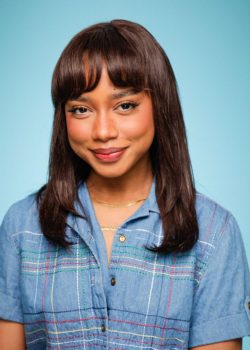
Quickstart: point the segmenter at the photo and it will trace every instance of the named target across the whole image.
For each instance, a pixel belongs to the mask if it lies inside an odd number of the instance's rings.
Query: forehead
[[[141,59],[134,55],[128,55],[115,52],[103,52],[89,51],[83,55],[82,65],[84,78],[85,81],[86,91],[93,89],[98,85],[100,80],[106,80],[109,84],[117,88],[133,87],[137,90],[142,90],[148,86],[148,75]]]
[[[108,73],[107,66],[106,64],[103,64],[101,71],[99,80],[94,88],[90,90],[82,92],[78,97],[72,99],[78,101],[85,102],[89,101],[91,98],[91,96],[97,97],[100,96],[100,97],[105,96],[112,100],[114,100],[128,96],[135,95],[141,92],[142,92],[143,89],[139,89],[132,86],[116,86],[111,80]],[[91,74],[87,72],[87,77],[88,75],[90,80],[91,78]]]

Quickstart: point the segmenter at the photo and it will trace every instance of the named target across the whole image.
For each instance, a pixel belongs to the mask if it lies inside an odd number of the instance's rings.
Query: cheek
[[[129,138],[137,140],[142,140],[146,142],[146,143],[150,143],[153,141],[155,130],[154,126],[153,113],[152,113],[148,111],[144,111],[142,110],[137,116],[137,118],[133,119],[131,119],[131,121],[126,127],[126,131]]]
[[[66,118],[66,122],[68,138],[70,142],[76,143],[80,143],[86,140],[87,138],[88,133],[86,130],[86,126],[83,126],[83,122],[82,124],[80,120],[78,120],[70,118]]]

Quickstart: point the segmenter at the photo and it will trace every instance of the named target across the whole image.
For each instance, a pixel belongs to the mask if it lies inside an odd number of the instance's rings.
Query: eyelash
[[[88,108],[81,106],[73,106],[72,108],[67,111],[75,115],[81,115],[85,114],[88,110]],[[139,106],[139,103],[135,102],[123,102],[119,104],[115,109],[117,109],[125,105],[129,105],[129,108],[125,109],[122,109],[122,112],[126,112],[134,109]]]
[[[136,102],[123,102],[117,106],[116,109],[117,109],[122,106],[127,105],[131,106],[129,107],[131,108],[125,109],[122,110],[124,111],[129,111],[135,109],[137,107],[138,107],[139,104]]]
[[[83,111],[79,112],[81,113],[76,112],[79,110],[85,110],[85,113],[88,109],[86,107],[79,106],[73,107],[67,111],[73,114],[80,115],[84,113]]]

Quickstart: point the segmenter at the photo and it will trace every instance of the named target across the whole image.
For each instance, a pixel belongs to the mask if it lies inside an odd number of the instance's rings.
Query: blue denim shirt
[[[190,347],[243,337],[250,334],[250,276],[243,244],[237,223],[231,214],[217,204],[201,194],[197,194],[196,205],[199,227],[199,240],[191,250],[185,253],[159,254],[148,251],[145,246],[159,245],[163,236],[159,210],[155,197],[155,184],[153,183],[149,197],[137,211],[118,228],[113,241],[110,265],[108,267],[105,242],[96,218],[86,186],[82,185],[78,191],[84,207],[87,220],[68,216],[66,235],[74,243],[70,248],[64,249],[49,243],[43,235],[39,225],[37,209],[34,194],[12,206],[4,218],[0,233],[0,318],[24,323],[25,327],[27,350],[64,349],[105,349],[122,350],[155,349],[184,350]]]

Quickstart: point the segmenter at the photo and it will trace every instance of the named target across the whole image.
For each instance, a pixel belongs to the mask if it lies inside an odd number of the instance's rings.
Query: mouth
[[[125,151],[127,147],[125,148],[105,148],[93,149],[92,151],[95,157],[100,160],[106,162],[113,162],[119,160]]]

